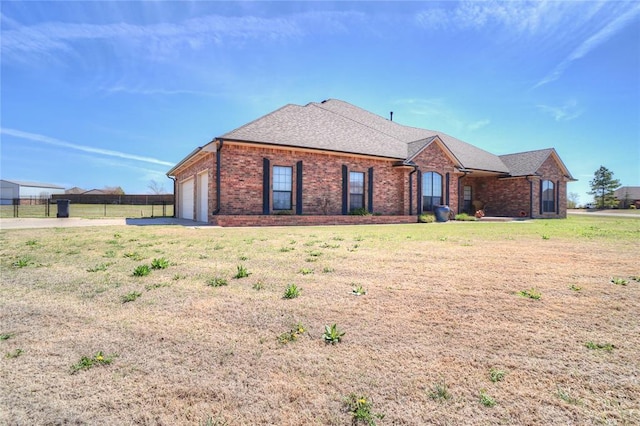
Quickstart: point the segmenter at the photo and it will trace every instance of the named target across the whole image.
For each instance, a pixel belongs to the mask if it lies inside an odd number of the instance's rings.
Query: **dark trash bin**
[[[70,200],[66,199],[58,199],[57,201],[56,199],[57,205],[57,217],[60,218],[68,218],[69,216],[69,208]]]
[[[434,208],[435,217],[437,222],[447,222],[449,219],[450,208],[446,205],[442,205]]]

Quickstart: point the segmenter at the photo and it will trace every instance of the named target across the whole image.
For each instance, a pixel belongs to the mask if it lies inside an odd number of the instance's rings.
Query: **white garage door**
[[[193,211],[194,213],[194,178],[183,181],[181,184],[180,191],[180,218],[193,220],[194,218]]]
[[[198,179],[197,214],[197,220],[201,222],[208,222],[208,174],[209,173],[205,172],[198,175]]]

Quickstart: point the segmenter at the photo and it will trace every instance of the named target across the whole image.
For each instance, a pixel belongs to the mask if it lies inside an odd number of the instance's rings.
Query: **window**
[[[473,213],[472,208],[472,187],[470,186],[464,186],[463,189],[463,211],[469,213]]]
[[[364,172],[350,172],[349,177],[349,210],[351,211],[365,207],[364,202]]]
[[[290,210],[292,207],[292,167],[274,166],[273,169],[273,210]]]
[[[541,195],[542,199],[542,213],[551,213],[555,212],[555,194],[554,183],[548,180],[544,180],[542,183],[542,191]]]
[[[423,211],[433,211],[434,207],[442,204],[442,196],[443,192],[442,183],[442,176],[435,172],[428,172],[423,174],[422,181]]]

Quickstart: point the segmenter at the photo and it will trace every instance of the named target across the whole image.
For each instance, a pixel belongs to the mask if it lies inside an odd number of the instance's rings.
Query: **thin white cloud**
[[[112,93],[124,93],[144,95],[161,95],[165,96],[180,95],[190,95],[208,97],[215,97],[220,95],[220,93],[207,92],[203,91],[189,90],[177,89],[179,90],[156,89],[130,88],[121,85],[103,89],[107,92]]]
[[[484,119],[472,123],[468,125],[468,129],[472,131],[478,130],[490,124],[490,120],[486,119]]]
[[[537,105],[540,110],[552,116],[554,120],[559,122],[564,121],[569,121],[574,119],[578,117],[583,114],[583,109],[579,107],[578,103],[574,100],[570,100],[561,106]]]
[[[532,48],[544,49],[550,58],[555,56],[564,57],[551,71],[534,85],[534,89],[559,79],[573,62],[588,55],[592,50],[603,44],[634,21],[640,13],[640,1],[617,1],[601,0],[585,2],[581,1],[466,1],[455,3],[444,3],[444,6],[429,7],[415,15],[415,20],[419,27],[436,31],[490,31],[496,34],[496,38],[503,41],[526,40]]]
[[[161,59],[173,58],[184,50],[197,51],[211,45],[241,45],[249,40],[274,40],[297,39],[312,32],[329,33],[345,33],[349,31],[352,23],[361,20],[364,15],[358,12],[325,12],[319,11],[293,14],[281,17],[233,16],[209,15],[173,22],[145,24],[117,23],[106,24],[47,22],[29,26],[16,26],[15,20],[11,29],[2,32],[1,44],[4,58],[24,59],[24,54],[41,55],[49,55],[55,52],[73,53],[85,41],[116,42],[111,45],[119,49],[131,48],[137,53]]]
[[[418,117],[417,121],[405,124],[413,125],[424,128],[429,128],[437,124],[439,130],[448,130],[454,132],[473,131],[478,130],[490,124],[490,120],[485,119],[469,122],[460,118],[461,114],[449,107],[444,99],[438,98],[424,99],[407,98],[397,100],[393,103],[404,109],[404,113]],[[395,116],[400,118],[400,115]]]
[[[625,27],[635,18],[640,14],[640,3],[635,3],[632,8],[627,11],[610,22],[604,27],[597,32],[586,39],[563,60],[546,76],[535,85],[533,87],[534,89],[559,79],[572,62],[586,56],[592,50],[607,41],[614,35]]]
[[[0,128],[0,134],[3,134],[31,141],[40,142],[51,145],[99,155],[137,161],[166,166],[172,166],[175,164],[154,158],[142,156],[87,146],[79,145],[42,135],[22,131],[8,128]]]

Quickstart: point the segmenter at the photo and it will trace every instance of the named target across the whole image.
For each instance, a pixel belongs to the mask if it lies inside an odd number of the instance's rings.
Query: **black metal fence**
[[[95,197],[89,200],[84,200],[76,198],[76,202],[60,196],[49,199],[20,198],[10,199],[0,199],[0,218],[58,217],[59,211],[59,201],[63,215],[70,217],[84,217],[88,218],[105,217],[173,217],[174,211],[173,196],[155,196],[149,195],[136,198],[120,196],[120,200],[115,200],[110,197],[99,199]]]

